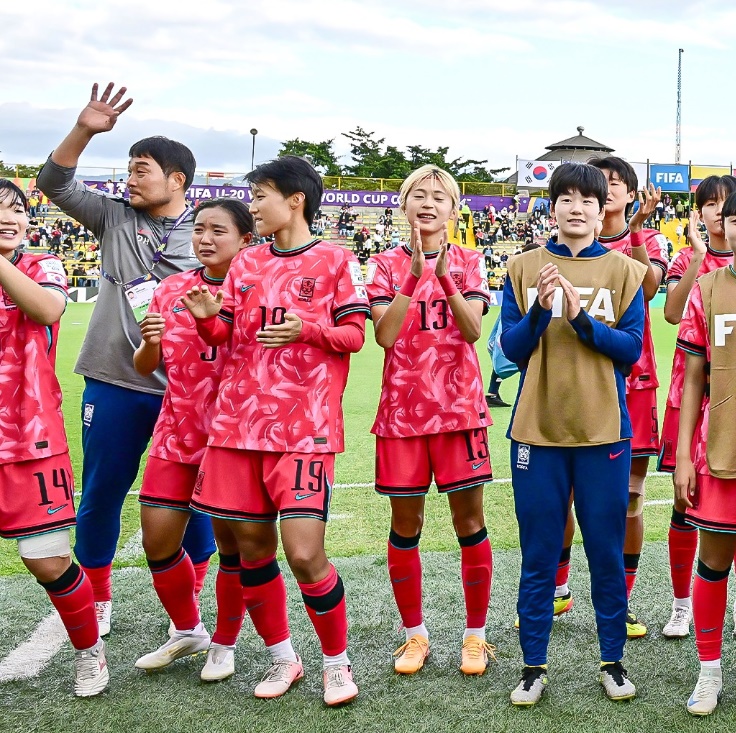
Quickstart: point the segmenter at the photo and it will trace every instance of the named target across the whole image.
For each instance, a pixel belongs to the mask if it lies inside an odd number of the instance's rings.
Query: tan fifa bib
[[[515,441],[536,445],[572,447],[612,443],[621,439],[621,417],[613,363],[610,358],[587,346],[582,342],[567,319],[562,289],[558,285],[553,302],[551,321],[530,358],[514,417],[511,435]],[[633,300],[646,274],[646,266],[614,250],[593,258],[566,257],[553,254],[544,247],[518,256],[509,262],[508,272],[522,315],[526,314],[537,298],[536,286],[540,269],[549,262],[555,264],[561,273],[580,293],[581,307],[592,317],[614,328]]]
[[[713,476],[723,479],[736,479],[736,277],[728,266],[702,276],[699,280],[710,343],[710,398],[706,456],[709,471]]]

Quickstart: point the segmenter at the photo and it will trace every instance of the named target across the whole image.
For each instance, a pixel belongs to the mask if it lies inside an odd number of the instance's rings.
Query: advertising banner
[[[691,165],[690,168],[690,190],[695,191],[700,182],[711,175],[720,176],[727,175],[731,175],[732,171],[730,166],[713,166]]]
[[[659,187],[666,192],[686,192],[690,190],[689,169],[689,165],[664,164],[650,164],[649,169],[649,177],[650,181],[655,187]]]

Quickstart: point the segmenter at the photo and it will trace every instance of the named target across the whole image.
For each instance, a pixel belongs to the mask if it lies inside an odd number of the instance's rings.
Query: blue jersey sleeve
[[[642,351],[644,324],[645,318],[643,289],[640,287],[632,301],[614,329],[604,323],[593,318],[585,311],[581,309],[577,317],[570,322],[582,342],[587,346],[609,357],[620,370],[628,372],[631,366],[636,363],[640,356]]]
[[[507,277],[504,286],[501,314],[502,325],[501,342],[501,347],[506,358],[523,368],[538,344],[539,340],[552,319],[552,311],[542,308],[537,299],[526,314],[522,317],[516,298],[510,278]]]

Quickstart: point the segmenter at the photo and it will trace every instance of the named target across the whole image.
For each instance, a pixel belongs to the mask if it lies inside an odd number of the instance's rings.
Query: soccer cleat
[[[555,596],[553,602],[553,617],[557,618],[563,614],[568,612],[574,607],[574,601],[570,591],[565,596]],[[517,615],[514,626],[517,630],[519,627],[519,619]]]
[[[94,603],[98,626],[98,630],[100,637],[106,636],[110,633],[111,627],[111,621],[112,601],[103,601]]]
[[[711,714],[717,706],[719,701],[722,689],[722,671],[720,667],[702,668],[695,688],[687,703],[687,709],[690,714],[698,716],[703,716]]]
[[[490,395],[486,394],[485,399],[486,403],[488,407],[502,407],[500,408],[508,407],[512,406],[501,399],[499,395]]]
[[[75,651],[75,671],[74,694],[79,697],[90,697],[102,693],[109,684],[109,672],[106,660],[104,642],[100,639],[95,646],[89,649]]]
[[[294,683],[303,677],[303,668],[301,660],[297,654],[297,662],[282,659],[274,661],[272,665],[267,671],[261,681],[254,690],[254,696],[258,698],[267,699],[279,697],[286,693]]]
[[[627,672],[620,662],[608,663],[601,666],[599,680],[605,691],[608,698],[612,700],[623,700],[632,699],[636,694],[636,689],[627,676]]]
[[[511,703],[516,706],[530,706],[536,704],[541,698],[549,681],[546,668],[538,666],[525,666],[522,672],[522,676],[520,682],[510,695]]]
[[[665,638],[677,639],[687,637],[690,633],[690,624],[692,617],[692,611],[690,607],[678,607],[673,605],[672,613],[670,619],[663,629],[662,634]]]
[[[323,671],[324,695],[324,702],[329,706],[334,706],[343,704],[351,701],[357,697],[358,693],[358,689],[353,680],[351,666],[345,665],[333,665],[328,667]]]
[[[213,643],[208,650],[207,659],[200,675],[201,680],[207,682],[221,681],[233,675],[235,671],[234,656],[234,647]]]
[[[470,635],[464,641],[462,647],[462,662],[460,668],[461,672],[467,675],[481,675],[485,673],[489,662],[489,655],[495,662],[495,647],[479,637],[475,635]]]
[[[395,658],[394,662],[395,672],[402,674],[413,674],[419,671],[423,666],[426,659],[429,654],[429,643],[427,638],[419,634],[415,634],[403,645],[398,648],[394,653]]]
[[[627,609],[626,621],[627,631],[627,638],[632,639],[644,637],[647,633],[647,626],[642,622],[632,613],[630,609]]]
[[[177,632],[156,650],[139,658],[135,663],[136,668],[148,671],[164,668],[178,659],[196,654],[208,649],[210,645],[210,636],[201,622],[193,631],[184,633]]]
[[[560,596],[555,596],[553,604],[553,615],[556,617],[566,613],[572,609],[575,604],[570,591],[566,595]]]

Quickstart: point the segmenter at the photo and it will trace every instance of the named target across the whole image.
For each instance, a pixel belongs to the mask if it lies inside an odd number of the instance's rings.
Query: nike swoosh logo
[[[483,582],[482,580],[479,580],[475,581],[470,581],[465,583],[466,586],[473,586],[479,584]]]
[[[315,495],[316,494],[310,493],[304,494],[296,493],[294,497],[297,501],[301,501],[302,500],[307,499]]]
[[[392,583],[400,583],[405,581],[409,579],[410,576],[400,578],[392,579]]]
[[[400,291],[400,289],[401,289],[399,285],[394,285],[393,287],[396,292]]]
[[[477,470],[482,466],[485,464],[486,460],[484,460],[479,463],[475,464],[472,465],[472,470]]]
[[[173,313],[177,313],[182,312],[187,310],[188,309],[184,306],[175,306],[173,309]]]
[[[254,285],[242,285],[241,288],[241,293],[243,293],[255,287]]]
[[[609,453],[609,458],[610,460],[614,460],[620,456],[624,453],[624,450],[622,450],[617,453]]]
[[[60,511],[68,506],[67,504],[64,504],[58,507],[50,507],[47,511],[48,515],[52,515]]]
[[[331,611],[316,611],[316,615],[319,616],[325,615]]]
[[[246,610],[249,612],[252,610],[257,608],[263,605],[263,602],[261,602],[250,606],[246,606]]]
[[[718,627],[713,627],[715,628],[705,629],[700,629],[700,633],[711,633],[717,630]]]

